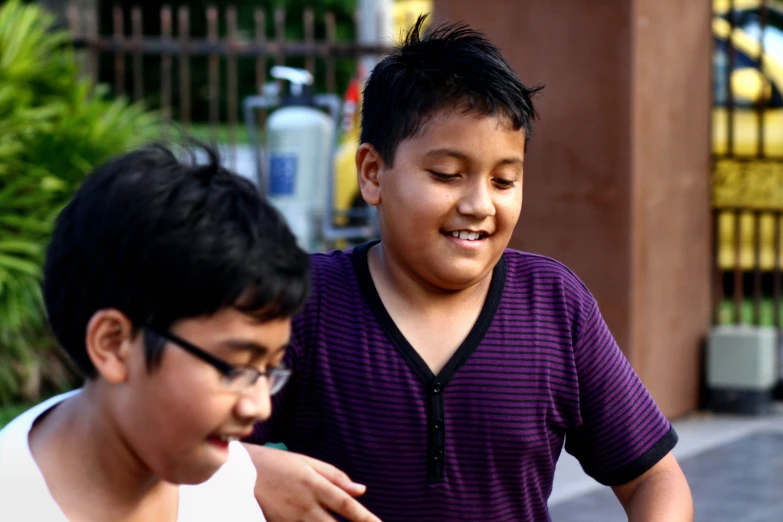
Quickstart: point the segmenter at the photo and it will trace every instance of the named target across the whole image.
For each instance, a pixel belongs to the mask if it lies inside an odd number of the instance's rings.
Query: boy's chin
[[[469,288],[479,283],[489,274],[491,274],[494,265],[489,267],[482,263],[474,263],[475,266],[461,267],[452,265],[436,271],[432,279],[435,286],[448,291],[457,291]]]
[[[210,479],[227,461],[227,455],[221,455],[213,451],[205,451],[192,456],[184,462],[178,463],[171,462],[169,468],[155,473],[158,478],[172,484],[183,485],[195,485],[203,483]]]
[[[172,473],[164,475],[161,479],[172,484],[181,485],[197,485],[205,482],[215,475],[222,465],[214,465],[210,463],[209,465],[204,465],[196,467],[191,465],[186,469],[179,469]]]

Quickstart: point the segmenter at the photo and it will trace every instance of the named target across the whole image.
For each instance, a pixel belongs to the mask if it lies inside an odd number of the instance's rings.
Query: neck
[[[111,519],[119,520],[131,518],[141,507],[166,493],[173,486],[158,479],[144,464],[124,438],[105,399],[106,395],[95,382],[88,382],[81,393],[60,404],[30,432],[30,447],[53,495],[66,513],[69,499],[90,499],[88,509],[83,501],[71,503],[80,511],[87,509],[93,514],[112,513]]]
[[[445,289],[422,279],[394,259],[383,247],[382,242],[371,247],[368,253],[368,264],[374,283],[380,293],[392,293],[398,299],[405,302],[409,306],[425,313],[430,310],[442,313],[445,308],[458,308],[484,302],[488,292],[492,278],[492,271],[474,283],[463,288],[455,289]]]

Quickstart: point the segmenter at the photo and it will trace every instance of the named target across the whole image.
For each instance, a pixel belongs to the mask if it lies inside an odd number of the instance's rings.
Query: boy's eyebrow
[[[447,148],[441,148],[428,151],[425,155],[425,157],[432,157],[445,156],[452,157],[462,161],[467,162],[471,159],[465,154],[455,150]],[[524,162],[522,157],[516,156],[505,158],[499,161],[497,165],[523,165]]]
[[[239,340],[228,340],[220,344],[226,347],[236,350],[253,352],[259,356],[264,356],[268,354],[276,355],[286,350],[290,346],[290,342],[285,344],[274,350],[262,344],[253,341]]]

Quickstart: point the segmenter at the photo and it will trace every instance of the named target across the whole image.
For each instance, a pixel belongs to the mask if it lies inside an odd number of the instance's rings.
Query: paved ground
[[[697,522],[783,522],[783,404],[772,416],[758,418],[749,418],[700,414],[674,423],[680,437],[675,453],[689,481],[694,497]],[[550,499],[550,513],[554,522],[620,522],[628,520],[610,489],[601,486],[585,475],[575,460],[564,453],[558,466],[553,493]]]

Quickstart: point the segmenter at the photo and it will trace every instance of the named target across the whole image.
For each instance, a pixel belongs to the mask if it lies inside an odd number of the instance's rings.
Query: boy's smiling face
[[[460,290],[478,283],[489,275],[507,247],[521,212],[525,131],[512,129],[505,117],[482,116],[457,110],[442,112],[427,122],[418,134],[400,143],[392,167],[386,166],[373,147],[363,143],[356,157],[363,197],[370,205],[377,205],[384,253],[410,277],[422,284],[437,290]]]
[[[193,484],[205,481],[225,463],[228,457],[228,441],[248,436],[256,422],[268,418],[271,412],[268,378],[262,376],[250,387],[241,393],[227,388],[222,374],[214,367],[170,342],[166,343],[159,366],[150,371],[144,352],[144,335],[138,330],[132,338],[119,341],[118,346],[92,357],[102,381],[109,381],[104,390],[109,406],[109,418],[125,449],[136,463],[135,468],[171,483]],[[290,337],[291,319],[283,318],[260,322],[234,308],[225,308],[211,316],[180,320],[169,329],[171,333],[231,365],[252,367],[262,372],[280,364]],[[111,316],[104,326],[90,326],[99,330],[91,344],[112,345],[112,330],[119,337],[124,329],[121,316],[113,325]]]

